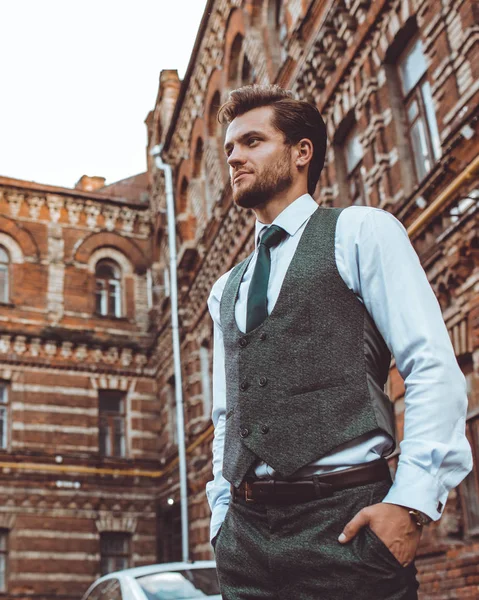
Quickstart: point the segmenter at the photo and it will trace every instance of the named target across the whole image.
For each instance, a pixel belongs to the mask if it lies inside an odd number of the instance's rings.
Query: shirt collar
[[[310,194],[304,194],[286,207],[276,218],[272,224],[276,225],[284,229],[291,237],[295,235],[308,218],[309,219],[319,206]],[[259,236],[263,232],[270,226],[256,220],[255,231],[255,247],[257,247]]]

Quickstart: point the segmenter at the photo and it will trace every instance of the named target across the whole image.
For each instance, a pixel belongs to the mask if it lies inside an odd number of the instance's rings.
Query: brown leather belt
[[[293,481],[273,480],[244,480],[238,488],[232,487],[232,498],[235,502],[239,500],[249,503],[280,504],[290,504],[306,502],[320,498],[330,497],[337,491],[386,480],[391,481],[390,473],[387,461],[383,458],[375,461],[340,471],[322,474],[311,478]]]

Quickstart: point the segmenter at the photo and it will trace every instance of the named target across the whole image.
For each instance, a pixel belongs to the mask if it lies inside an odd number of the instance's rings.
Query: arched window
[[[200,138],[198,138],[195,151],[193,167],[193,177],[196,178],[200,177],[202,175],[203,161],[203,140]]]
[[[209,109],[208,120],[208,133],[210,137],[215,137],[219,136],[221,132],[218,121],[217,116],[218,110],[221,104],[221,100],[219,91],[216,91],[211,101]]]
[[[229,87],[236,87],[238,80],[238,73],[242,61],[243,53],[243,37],[241,34],[237,34],[232,44],[230,54],[230,60],[228,72],[228,77]]]
[[[113,261],[108,259],[102,259],[97,263],[95,271],[96,283],[96,310],[97,314],[116,318],[121,317],[121,274],[119,266]]]
[[[177,206],[177,214],[179,215],[186,212],[188,204],[188,194],[189,182],[187,178],[183,177],[178,197]]]
[[[7,303],[9,299],[9,270],[10,258],[8,253],[4,247],[0,246],[0,302]]]

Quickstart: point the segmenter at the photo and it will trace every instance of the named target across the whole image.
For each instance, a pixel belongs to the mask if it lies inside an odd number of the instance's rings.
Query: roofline
[[[0,175],[0,185],[14,187],[35,192],[51,193],[53,194],[77,197],[78,198],[94,200],[102,202],[111,202],[138,209],[143,209],[148,208],[148,204],[142,204],[124,200],[117,196],[92,192],[87,192],[76,189],[67,188],[12,178]]]
[[[186,94],[195,65],[197,57],[206,28],[215,0],[207,0],[207,2],[197,34],[194,45],[185,75],[182,81],[180,91],[175,106],[171,121],[169,125],[164,144],[162,154],[163,156],[168,151],[174,131]]]

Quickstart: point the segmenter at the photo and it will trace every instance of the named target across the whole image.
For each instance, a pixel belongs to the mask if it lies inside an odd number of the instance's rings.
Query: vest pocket
[[[334,388],[343,386],[347,384],[345,375],[338,377],[322,381],[321,383],[317,383],[310,385],[296,386],[291,389],[289,396],[293,397],[298,396],[304,394],[316,392],[321,390]]]

